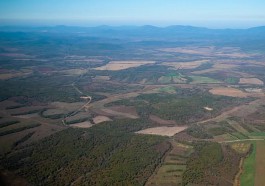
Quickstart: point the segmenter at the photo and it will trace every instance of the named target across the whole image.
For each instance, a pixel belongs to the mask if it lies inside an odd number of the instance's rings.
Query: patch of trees
[[[145,110],[164,119],[174,120],[180,123],[185,124],[198,121],[199,120],[212,117],[218,114],[221,110],[229,105],[234,105],[242,101],[236,98],[232,98],[221,96],[214,96],[196,89],[186,90],[182,89],[178,90],[177,88],[177,92],[175,95],[169,94],[144,94],[137,97],[137,99],[144,100],[149,103],[142,106],[141,109],[143,111]],[[210,112],[204,109],[205,105],[214,109]]]
[[[230,134],[236,132],[238,132],[226,121],[222,121],[217,123],[214,125],[218,125],[216,127],[212,127],[206,130],[210,133],[210,134],[214,136],[219,135],[230,133]]]
[[[169,70],[168,71],[168,67],[160,65],[143,65],[143,66],[132,68],[127,69],[115,72],[112,72],[112,79],[115,80],[125,82],[133,83],[137,83],[143,80],[144,79],[146,79],[149,84],[153,84],[158,82],[156,81],[162,76],[166,75],[168,73],[173,72],[175,71]]]
[[[195,125],[197,124],[193,125],[186,130],[188,135],[195,137],[195,138],[204,139],[210,139],[214,137],[206,131],[205,128],[199,125]]]
[[[205,172],[207,169],[211,169],[211,167],[215,166],[223,160],[222,149],[220,144],[216,143],[211,143],[204,142],[200,143],[194,144],[194,152],[191,156],[187,161],[187,168],[185,172],[183,174],[183,185],[187,185],[188,183],[199,184],[203,182],[204,180]]]
[[[81,118],[73,120],[66,121],[66,124],[69,125],[77,123],[84,122],[90,119],[89,117],[84,117],[86,118]]]
[[[180,89],[176,89],[176,94],[160,93],[146,94],[142,94],[133,99],[128,99],[120,100],[107,104],[107,106],[122,105],[135,107],[139,116],[143,118],[147,118],[151,114],[159,116],[163,119],[174,120],[181,124],[186,124],[196,122],[200,120],[216,116],[220,113],[222,109],[226,108],[228,106],[235,105],[242,102],[248,101],[244,99],[212,95],[202,90],[197,88],[191,89]],[[213,111],[209,112],[203,108],[206,106],[213,108]]]
[[[188,159],[187,164],[186,170],[183,174],[183,185],[191,185],[195,184],[202,185],[230,185],[234,180],[235,175],[238,173],[239,169],[240,159],[245,156],[250,152],[243,154],[238,153],[228,145],[222,145],[217,143],[211,142],[193,142],[194,151]]]
[[[162,160],[164,155],[170,146],[166,141],[166,137],[143,135],[136,134],[133,132],[143,129],[149,125],[147,121],[139,119],[135,120],[124,119],[116,121],[110,122],[95,126],[89,129],[76,129],[70,128],[49,137],[33,145],[28,146],[24,149],[14,152],[4,159],[1,163],[4,167],[12,170],[16,170],[16,173],[26,178],[30,183],[35,184],[42,183],[46,185],[69,185],[73,182],[82,185],[144,185],[148,178],[152,174],[156,167]]]

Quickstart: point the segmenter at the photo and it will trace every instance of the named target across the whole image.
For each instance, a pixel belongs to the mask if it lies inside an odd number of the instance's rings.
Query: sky
[[[0,25],[12,25],[16,24],[35,25],[71,25],[86,26],[109,25],[153,25],[157,26],[180,25],[184,25],[201,26],[213,28],[241,28],[265,25],[265,0],[0,0]]]

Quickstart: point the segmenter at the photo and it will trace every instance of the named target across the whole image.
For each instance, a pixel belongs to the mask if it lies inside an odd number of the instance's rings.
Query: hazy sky
[[[0,0],[0,24],[16,24],[20,23],[35,24],[44,24],[88,25],[100,25],[104,24],[115,25],[140,25],[149,24],[163,26],[175,24],[179,24],[212,27],[248,27],[261,25],[265,25],[265,0]]]

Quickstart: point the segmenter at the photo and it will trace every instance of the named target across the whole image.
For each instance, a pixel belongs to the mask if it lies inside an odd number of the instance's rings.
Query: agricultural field
[[[0,28],[0,184],[11,185],[18,183],[26,185],[113,185],[218,185],[225,186],[264,185],[265,115],[265,94],[264,33],[255,39],[250,39],[253,31],[236,30],[224,31],[209,30],[203,33],[195,28],[195,35],[182,31],[165,34],[167,28],[161,33],[153,33],[157,28],[148,29],[140,27],[131,32],[119,31],[120,28],[110,29],[108,34],[98,28],[94,30],[60,27],[48,28],[46,33],[40,28],[10,31],[6,28]],[[59,29],[66,29],[65,34]]]
[[[153,64],[156,62],[152,61],[110,61],[107,65],[95,68],[95,70],[106,70],[115,71],[122,70],[130,68],[137,67],[148,64]]]
[[[256,144],[256,149],[257,147],[256,153],[255,172],[255,180],[254,185],[261,186],[264,184],[265,180],[264,176],[263,176],[265,164],[264,156],[265,150],[265,142],[263,141],[257,141]]]
[[[171,141],[171,150],[167,155],[164,160],[164,161],[158,168],[155,172],[149,179],[146,185],[150,186],[161,185],[177,185],[182,183],[182,175],[183,173],[186,169],[186,162],[188,158],[193,151],[193,150],[192,146],[187,145],[175,142],[176,141]]]
[[[183,126],[181,127],[159,127],[149,128],[139,131],[138,131],[135,133],[142,134],[159,135],[164,136],[173,136],[178,133],[186,129],[188,127]]]
[[[256,158],[256,143],[253,143],[252,152],[250,152],[249,156],[244,160],[243,169],[242,175],[241,175],[240,179],[240,183],[242,186],[253,185],[255,184],[255,180],[256,168],[255,164]]]

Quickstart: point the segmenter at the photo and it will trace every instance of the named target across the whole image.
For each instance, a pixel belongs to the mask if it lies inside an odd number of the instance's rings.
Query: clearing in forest
[[[247,97],[248,94],[243,92],[243,91],[240,90],[235,88],[225,87],[218,87],[211,89],[209,92],[215,95],[220,95],[234,97],[243,97],[241,98]]]
[[[135,133],[142,134],[150,134],[154,135],[169,136],[173,136],[178,133],[185,130],[186,129],[188,128],[185,126],[178,126],[176,127],[160,127],[148,128],[137,132]]]
[[[263,85],[264,84],[263,81],[260,80],[256,78],[240,78],[239,84],[246,84],[259,85]]]
[[[182,181],[182,175],[183,173],[186,169],[186,162],[188,158],[188,157],[193,151],[192,147],[172,141],[171,143],[172,149],[169,153],[167,153],[163,163],[162,164],[154,173],[149,179],[146,184],[148,186],[173,185],[181,185]]]
[[[96,125],[97,124],[107,121],[112,121],[109,117],[105,116],[97,116],[93,118],[93,121]]]
[[[148,64],[153,64],[156,62],[154,61],[112,61],[107,64],[103,66],[95,68],[95,70],[108,70],[115,71],[122,70],[130,68],[137,67]]]
[[[83,122],[78,123],[74,124],[69,125],[74,128],[89,128],[93,126],[90,122],[86,121],[84,122]]]

